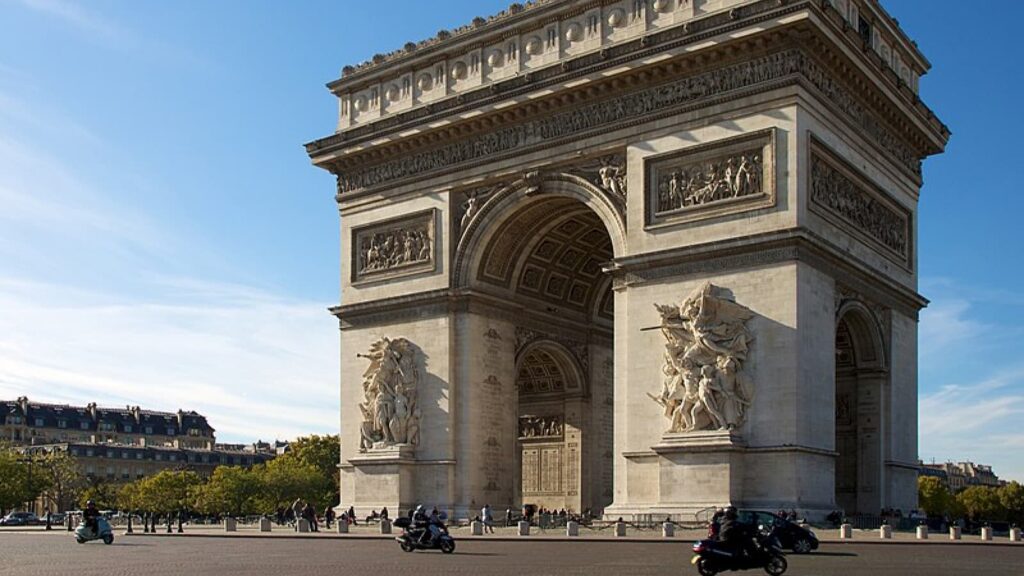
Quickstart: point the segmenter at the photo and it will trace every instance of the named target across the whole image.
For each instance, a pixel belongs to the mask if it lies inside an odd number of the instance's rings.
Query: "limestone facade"
[[[849,513],[916,507],[917,443],[917,313],[927,302],[916,292],[916,220],[921,158],[941,152],[950,133],[917,96],[918,79],[930,65],[875,0],[549,0],[527,4],[352,68],[329,86],[340,102],[336,133],[306,145],[315,165],[336,174],[341,227],[341,303],[332,310],[341,324],[341,506],[404,509],[422,502],[462,514],[488,503],[497,508],[527,504],[620,516],[679,515],[726,503],[759,508],[796,508],[814,516],[842,506]],[[366,427],[406,418],[414,365],[417,441],[364,441]],[[386,366],[371,358],[384,339],[411,344]]]

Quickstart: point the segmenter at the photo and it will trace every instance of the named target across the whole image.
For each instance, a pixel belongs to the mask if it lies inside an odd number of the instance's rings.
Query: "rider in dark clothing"
[[[733,507],[728,507],[724,513],[721,522],[718,535],[718,540],[724,544],[726,548],[742,555],[750,555],[753,545],[751,527],[747,524],[743,523],[738,520],[736,509]]]
[[[87,528],[89,528],[94,531],[98,531],[98,526],[97,519],[100,514],[93,500],[89,500],[86,507],[83,511],[83,521]]]
[[[419,531],[418,538],[421,544],[425,544],[428,534],[430,534],[428,527],[430,523],[430,518],[423,506],[419,505],[412,513],[412,520],[414,528]]]

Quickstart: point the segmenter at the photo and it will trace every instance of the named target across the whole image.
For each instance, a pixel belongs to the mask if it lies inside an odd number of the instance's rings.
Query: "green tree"
[[[1011,481],[997,490],[1000,503],[1005,511],[1006,519],[1019,525],[1024,523],[1024,486],[1016,481]]]
[[[251,514],[258,512],[257,500],[263,489],[262,479],[257,470],[234,466],[221,466],[216,468],[208,481],[194,489],[194,502],[197,511],[209,515],[226,513],[235,516]]]
[[[95,480],[79,493],[78,506],[83,509],[89,500],[93,501],[99,510],[117,509],[118,505],[118,489],[116,485],[102,480]]]
[[[197,486],[203,482],[195,472],[183,470],[163,470],[156,474],[142,479],[137,486],[137,501],[141,509],[153,512],[168,513],[191,508],[191,497]]]
[[[44,455],[38,454],[26,454],[5,445],[0,445],[0,512],[18,508],[34,501],[50,487],[46,472],[40,468],[40,462],[44,459]]]
[[[929,476],[922,476],[918,478],[918,496],[919,506],[924,512],[930,516],[941,516],[950,512],[952,497],[942,481],[938,478]]]
[[[56,512],[70,509],[74,506],[83,490],[88,486],[87,480],[75,458],[66,452],[53,450],[39,459],[37,463],[40,475],[46,478],[47,487],[43,495]]]
[[[286,455],[274,459],[253,469],[258,476],[262,487],[262,492],[257,501],[259,512],[270,513],[282,506],[289,506],[297,498],[314,502],[324,497],[325,480],[321,472],[311,465]]]
[[[1004,509],[1000,501],[999,495],[996,489],[983,486],[970,486],[957,494],[956,499],[963,507],[965,514],[976,521],[987,520],[1004,520]]]
[[[340,439],[338,435],[311,435],[299,438],[289,443],[289,451],[282,457],[286,459],[292,458],[315,468],[323,479],[320,490],[321,494],[313,499],[321,505],[336,505],[339,501],[339,487]]]

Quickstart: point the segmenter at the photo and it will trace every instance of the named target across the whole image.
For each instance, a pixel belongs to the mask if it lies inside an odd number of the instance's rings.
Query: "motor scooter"
[[[82,544],[94,540],[101,540],[108,545],[113,543],[114,539],[113,531],[109,523],[106,518],[100,516],[95,519],[96,525],[95,530],[83,521],[79,524],[74,533],[77,543]]]
[[[439,533],[435,539],[430,536],[429,526],[416,526],[409,517],[395,519],[394,526],[402,529],[402,534],[394,539],[399,543],[402,550],[406,552],[411,552],[418,550],[440,549],[444,554],[449,554],[455,551],[455,542],[449,533],[443,521],[443,516],[440,522],[434,522],[433,526],[437,527]]]
[[[747,550],[738,550],[724,545],[715,539],[709,538],[696,542],[693,546],[694,555],[691,560],[702,576],[713,576],[719,572],[755,569],[763,569],[769,576],[780,576],[787,570],[788,566],[777,537],[777,526],[769,529],[761,525],[753,536],[753,546]]]

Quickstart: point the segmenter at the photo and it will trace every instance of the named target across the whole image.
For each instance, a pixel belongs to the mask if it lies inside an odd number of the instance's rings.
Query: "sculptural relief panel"
[[[775,143],[775,129],[770,129],[749,135],[706,144],[645,159],[646,196],[647,227],[688,222],[737,212],[774,206],[776,197],[774,171]]]
[[[659,405],[670,424],[666,432],[682,433],[706,430],[735,430],[744,424],[754,396],[753,382],[744,369],[753,337],[746,324],[754,315],[752,311],[736,303],[728,291],[706,282],[678,305],[655,305],[662,319],[659,327],[666,340],[662,371],[664,378],[660,395],[648,394]]]
[[[906,268],[911,269],[913,260],[910,213],[843,159],[812,137],[810,141],[809,160],[810,165],[809,176],[810,206],[811,210],[833,223],[851,232],[877,251]]]
[[[404,338],[390,339],[385,337],[373,343],[368,353],[357,355],[370,361],[363,377],[363,398],[359,405],[362,416],[359,451],[364,452],[387,449],[399,446],[415,446],[419,443],[421,411],[417,403],[417,396],[419,380],[419,361],[416,347]]]
[[[436,210],[431,209],[404,217],[358,227],[352,230],[352,282],[357,283],[388,279],[435,270],[435,230]]]

